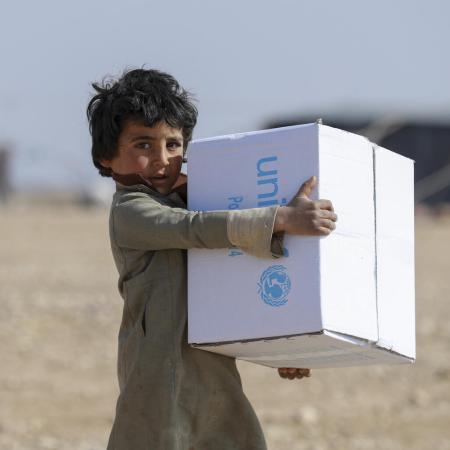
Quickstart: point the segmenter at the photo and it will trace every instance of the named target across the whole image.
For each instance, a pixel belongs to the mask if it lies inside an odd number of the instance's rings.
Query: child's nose
[[[155,158],[154,163],[157,168],[163,168],[169,165],[168,155],[166,150],[164,149],[159,150],[155,156]]]

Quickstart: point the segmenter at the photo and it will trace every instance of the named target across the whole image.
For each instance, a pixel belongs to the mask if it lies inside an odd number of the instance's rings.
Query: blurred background
[[[3,309],[0,315],[0,449],[25,449],[94,450],[106,448],[118,390],[115,376],[116,338],[122,307],[107,234],[108,206],[113,188],[112,180],[100,178],[90,160],[90,143],[85,110],[93,91],[90,83],[135,67],[157,68],[172,74],[198,99],[199,117],[195,138],[315,121],[320,116],[325,124],[363,134],[375,142],[416,160],[416,239],[417,363],[412,366],[388,366],[315,371],[311,379],[293,383],[279,379],[274,370],[240,363],[245,388],[261,420],[270,450],[299,449],[450,449],[450,338],[449,318],[450,185],[450,3],[443,0],[313,2],[280,0],[209,2],[205,0],[161,2],[137,0],[28,1],[2,3],[0,24],[0,300]]]

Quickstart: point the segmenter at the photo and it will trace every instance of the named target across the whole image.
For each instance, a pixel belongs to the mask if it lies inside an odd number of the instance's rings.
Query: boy
[[[93,162],[103,176],[111,176],[118,185],[112,202],[110,220],[110,236],[113,255],[119,272],[119,289],[125,303],[119,335],[118,372],[120,390],[115,419],[108,446],[108,450],[261,450],[266,448],[260,425],[243,391],[234,359],[189,347],[186,340],[186,248],[228,248],[234,245],[257,257],[278,257],[276,233],[327,235],[334,229],[337,218],[329,200],[310,201],[308,197],[316,182],[314,176],[306,182],[288,206],[235,211],[188,212],[182,194],[185,179],[180,173],[185,151],[197,120],[197,111],[188,93],[169,75],[158,71],[140,69],[128,72],[110,85],[93,85],[97,92],[88,105]],[[280,376],[290,378],[309,376],[309,369],[280,369]]]

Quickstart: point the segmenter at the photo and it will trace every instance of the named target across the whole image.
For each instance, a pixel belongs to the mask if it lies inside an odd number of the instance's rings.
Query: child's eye
[[[137,144],[137,148],[141,149],[145,149],[146,150],[150,149],[150,144],[147,142],[142,142]]]
[[[169,142],[167,145],[168,148],[172,150],[175,150],[179,148],[180,146],[181,148],[181,143],[177,141],[172,141],[174,142]]]

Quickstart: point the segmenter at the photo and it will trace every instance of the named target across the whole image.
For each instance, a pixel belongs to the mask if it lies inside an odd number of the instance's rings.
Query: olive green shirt
[[[187,343],[187,248],[226,248],[235,246],[257,257],[270,257],[279,255],[281,248],[273,249],[272,234],[277,207],[271,207],[237,211],[194,212],[186,210],[186,205],[176,192],[165,196],[144,185],[125,186],[118,184],[112,203],[110,217],[110,236],[113,255],[119,272],[119,290],[124,301],[123,315],[119,333],[118,370],[120,393],[117,403],[116,414],[107,450],[265,450],[266,446],[258,420],[244,393],[234,359],[191,347]]]

